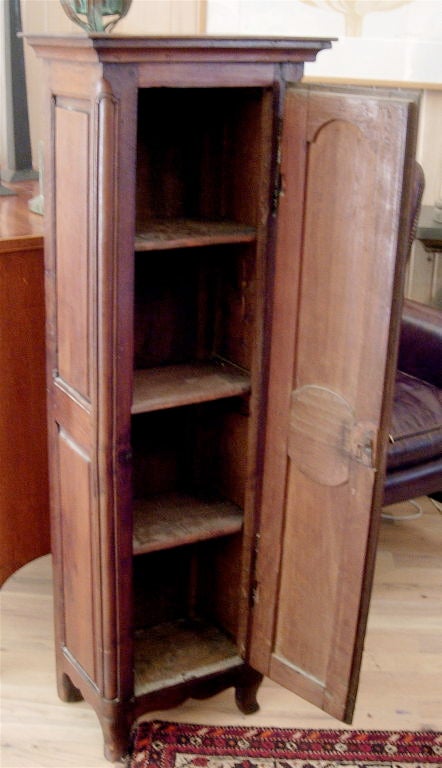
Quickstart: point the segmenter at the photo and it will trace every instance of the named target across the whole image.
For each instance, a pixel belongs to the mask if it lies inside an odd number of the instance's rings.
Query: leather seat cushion
[[[387,457],[387,468],[395,468],[405,466],[409,466],[432,459],[442,454],[442,390],[425,381],[399,371],[396,376],[396,380],[390,439]]]

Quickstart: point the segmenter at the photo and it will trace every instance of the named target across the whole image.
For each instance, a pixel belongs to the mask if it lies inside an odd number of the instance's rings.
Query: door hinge
[[[283,124],[282,117],[277,118],[276,139],[276,145],[277,149],[273,191],[272,190],[271,212],[274,216],[278,210],[280,198],[283,193],[283,177],[281,171],[282,140]]]
[[[283,193],[282,190],[282,175],[278,167],[277,175],[276,178],[272,194],[272,214],[276,214],[277,210],[278,210],[280,198]]]
[[[251,585],[250,598],[250,602],[252,608],[257,604],[259,597],[259,583],[257,578],[254,579]],[[256,566],[256,560],[257,558],[260,539],[260,533],[256,533],[254,537],[253,556],[253,568],[257,567]]]

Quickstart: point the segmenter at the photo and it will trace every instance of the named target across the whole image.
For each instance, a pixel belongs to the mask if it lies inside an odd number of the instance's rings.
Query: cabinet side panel
[[[89,361],[90,347],[88,334],[89,292],[88,207],[89,203],[88,156],[89,116],[79,102],[63,103],[55,107],[55,128],[56,144],[55,167],[56,186],[55,203],[56,231],[56,266],[57,300],[56,312],[57,366],[59,377],[85,398],[90,399],[90,368]]]
[[[62,564],[64,637],[63,644],[67,650],[81,666],[91,679],[95,679],[94,642],[94,616],[93,595],[94,576],[92,562],[91,539],[91,463],[89,458],[80,446],[74,442],[68,433],[60,428],[58,437],[59,492],[61,515],[63,557]]]

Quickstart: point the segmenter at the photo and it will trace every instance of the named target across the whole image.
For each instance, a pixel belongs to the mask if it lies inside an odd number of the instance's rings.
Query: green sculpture
[[[89,32],[97,32],[99,33],[110,32],[118,21],[126,15],[130,7],[132,0],[60,0],[63,8],[70,19]],[[105,17],[111,17],[109,21],[105,21]]]

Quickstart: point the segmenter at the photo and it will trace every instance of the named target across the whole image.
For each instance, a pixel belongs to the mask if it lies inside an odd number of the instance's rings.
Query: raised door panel
[[[89,180],[89,142],[90,124],[89,103],[76,100],[59,99],[55,108],[55,202],[56,272],[56,308],[57,372],[62,381],[86,399],[90,401],[90,358],[93,348],[90,330],[91,310],[89,252],[89,224],[88,220],[90,185]]]
[[[401,212],[408,206],[408,180],[413,130],[409,103],[360,95],[292,90],[287,94],[282,152],[282,195],[279,209],[269,393],[265,464],[250,655],[252,665],[337,717],[348,719],[353,709],[372,572],[377,509],[382,478],[397,332],[406,237],[400,231]]]
[[[96,612],[94,608],[94,584],[99,576],[91,549],[91,541],[94,537],[94,518],[91,514],[92,477],[90,457],[63,429],[59,429],[57,443],[62,552],[63,621],[63,644],[92,680],[96,680],[97,668],[95,656],[96,636]]]

